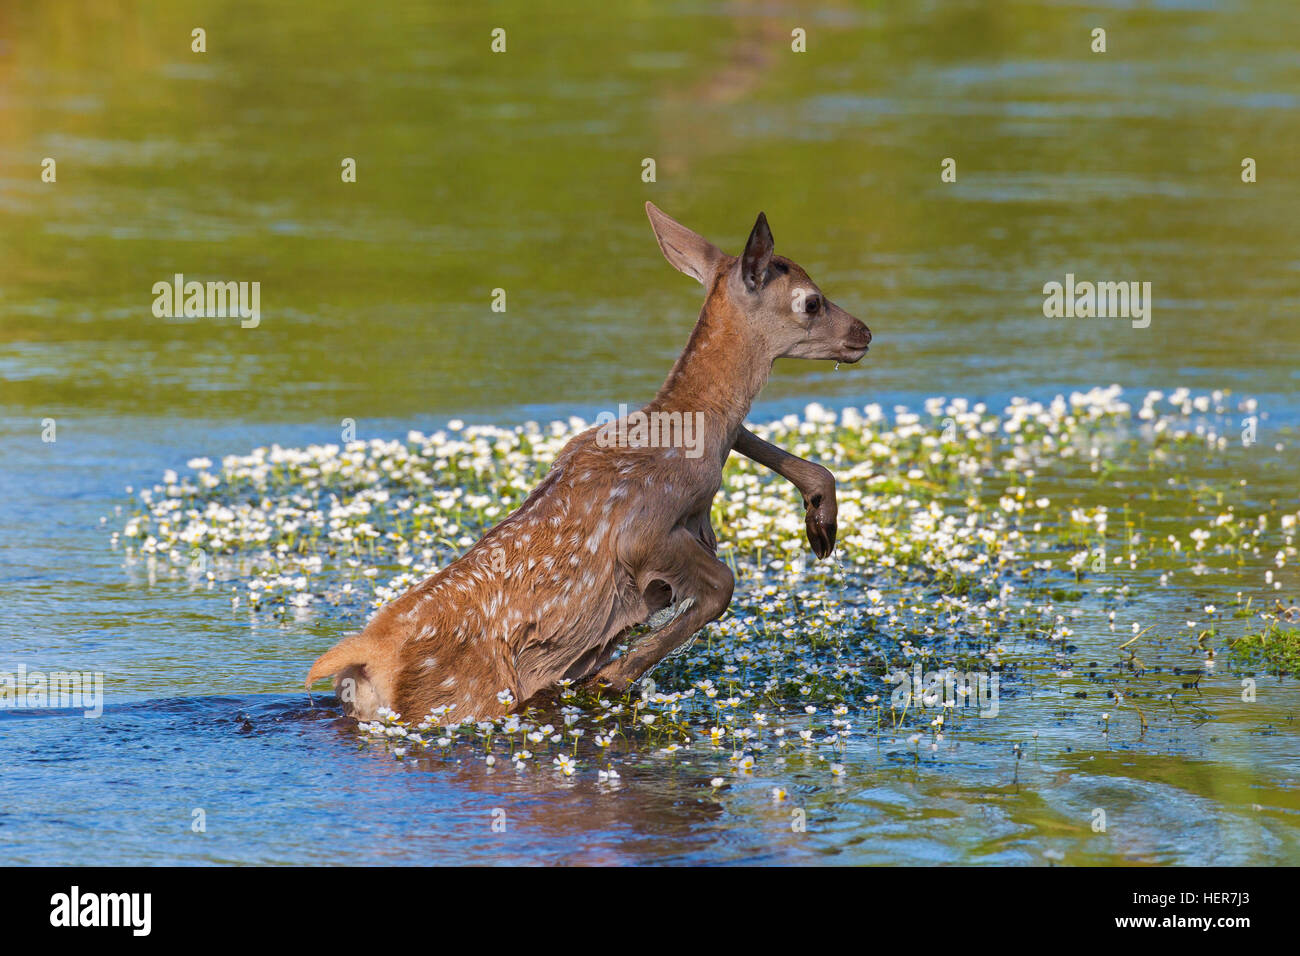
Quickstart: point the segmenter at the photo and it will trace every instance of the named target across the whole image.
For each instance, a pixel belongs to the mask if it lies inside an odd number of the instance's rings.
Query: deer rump
[[[545,478],[518,509],[482,537],[463,556],[381,609],[361,633],[346,638],[316,661],[307,677],[307,685],[332,674],[346,713],[361,719],[373,719],[382,706],[417,720],[439,707],[453,706],[452,716],[463,720],[503,715],[563,679],[577,681],[594,674],[609,660],[628,631],[670,605],[690,579],[687,569],[655,565],[650,544],[677,525],[685,525],[712,553],[717,543],[708,520],[709,499],[684,514],[660,475],[662,451],[648,448],[609,448],[597,446],[593,428],[569,441]]]

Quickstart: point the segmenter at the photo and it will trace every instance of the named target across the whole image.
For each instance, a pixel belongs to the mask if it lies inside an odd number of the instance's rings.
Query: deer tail
[[[309,689],[314,683],[326,677],[336,674],[350,666],[364,666],[370,656],[372,641],[365,631],[345,638],[318,658],[308,672],[304,686]]]

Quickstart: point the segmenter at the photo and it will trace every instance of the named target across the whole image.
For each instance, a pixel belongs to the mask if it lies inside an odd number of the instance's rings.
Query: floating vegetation
[[[570,777],[581,772],[614,787],[629,764],[669,760],[703,765],[702,786],[723,786],[731,775],[801,765],[840,780],[864,747],[897,761],[921,761],[962,735],[989,736],[989,719],[1006,714],[1018,693],[1054,694],[1066,714],[1095,700],[1097,732],[1142,734],[1184,694],[1192,706],[1226,639],[1234,667],[1294,673],[1296,636],[1241,590],[1272,594],[1294,562],[1297,514],[1254,502],[1229,465],[1236,444],[1231,422],[1256,408],[1221,393],[1149,392],[1133,407],[1114,385],[1041,403],[1015,398],[999,413],[963,399],[931,398],[920,412],[874,405],[833,413],[817,405],[755,429],[760,436],[830,467],[837,475],[840,539],[831,561],[813,561],[804,534],[800,495],[781,478],[734,455],[712,512],[721,554],[737,574],[731,610],[624,696],[608,697],[561,685],[548,705],[485,723],[457,714],[393,715],[358,726],[362,741],[387,745],[400,760],[484,760],[489,767]],[[566,442],[589,423],[572,420],[507,428],[452,423],[433,434],[292,448],[274,446],[212,462],[202,458],[139,494],[139,507],[112,538],[133,561],[228,595],[234,609],[287,621],[320,615],[352,631],[368,614],[453,559],[522,502]],[[1183,582],[1178,620],[1139,620],[1141,597]],[[1172,690],[1161,684],[1162,710],[1142,698],[1158,696],[1142,681],[1163,670],[1145,658],[1173,646],[1181,661]],[[1080,660],[1074,632],[1083,623],[1114,638],[1112,660]],[[323,646],[302,647],[303,670]],[[1224,611],[1191,592],[1219,594]]]
[[[1258,670],[1279,676],[1293,676],[1300,672],[1300,606],[1283,607],[1279,602],[1272,615],[1265,615],[1266,624],[1261,630],[1243,635],[1229,642],[1230,654],[1233,661],[1239,668],[1247,670]]]

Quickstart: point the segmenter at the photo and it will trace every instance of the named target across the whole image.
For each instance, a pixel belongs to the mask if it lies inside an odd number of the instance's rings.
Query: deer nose
[[[860,321],[856,321],[851,333],[852,347],[859,348],[866,348],[872,340],[872,334],[867,326]]]

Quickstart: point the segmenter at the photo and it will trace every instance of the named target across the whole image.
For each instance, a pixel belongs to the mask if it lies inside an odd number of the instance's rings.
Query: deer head
[[[662,252],[673,267],[702,283],[709,292],[705,309],[740,315],[746,336],[763,344],[762,351],[773,360],[784,357],[855,363],[867,353],[872,336],[866,325],[827,299],[803,268],[785,257],[774,255],[774,242],[765,214],[760,211],[741,256],[730,256],[693,231],[669,217],[648,201],[646,209]]]

